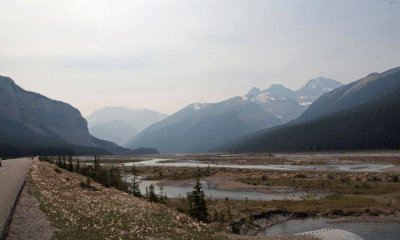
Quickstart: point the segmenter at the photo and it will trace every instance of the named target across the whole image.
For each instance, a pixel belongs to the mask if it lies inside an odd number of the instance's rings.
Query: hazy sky
[[[309,79],[319,76],[325,76],[346,83],[356,80],[372,72],[380,72],[400,65],[400,2],[396,0],[275,0],[184,0],[180,1],[154,0],[133,1],[129,0],[0,0],[0,75],[11,77],[22,87],[28,90],[38,92],[51,98],[67,102],[81,110],[84,116],[101,107],[118,105],[134,108],[147,108],[171,114],[192,102],[214,102],[238,95],[243,95],[252,87],[266,88],[273,83],[279,83],[296,90]]]

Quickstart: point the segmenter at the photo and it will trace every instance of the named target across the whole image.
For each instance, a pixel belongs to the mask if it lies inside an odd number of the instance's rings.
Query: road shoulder
[[[7,240],[14,240],[37,239],[46,240],[51,239],[54,231],[56,230],[47,219],[46,215],[40,210],[40,204],[38,200],[30,192],[31,184],[28,180],[18,200],[14,214],[11,222],[10,229]]]

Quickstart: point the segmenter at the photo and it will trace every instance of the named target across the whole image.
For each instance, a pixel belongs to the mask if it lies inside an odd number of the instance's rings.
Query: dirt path
[[[38,200],[34,196],[30,194],[30,183],[27,181],[18,201],[11,224],[10,229],[7,240],[46,240],[50,239],[56,229],[51,226],[45,215],[40,209]]]

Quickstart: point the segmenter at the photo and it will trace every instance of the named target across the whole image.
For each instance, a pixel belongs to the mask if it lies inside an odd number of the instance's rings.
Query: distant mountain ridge
[[[272,84],[269,88],[262,91],[257,88],[251,89],[244,97],[244,98],[257,103],[265,110],[273,114],[285,123],[298,117],[302,114],[305,109],[321,95],[343,85],[338,81],[322,77],[319,77],[314,79],[309,80],[303,87],[296,91],[287,88],[280,84]]]
[[[124,145],[129,140],[135,136],[140,132],[149,126],[164,119],[168,115],[147,109],[132,109],[124,107],[116,106],[114,107],[106,107],[97,110],[87,117],[89,132],[94,136],[106,140],[114,142],[120,145]]]
[[[301,106],[308,106],[310,105],[323,94],[327,92],[329,92],[343,85],[343,84],[335,80],[322,77],[317,77],[319,78],[312,79],[307,82],[303,87],[296,91],[297,96],[297,100]]]
[[[116,153],[121,154],[130,152],[130,150],[122,148],[115,144],[95,138],[89,134],[87,127],[87,123],[78,110],[70,105],[62,102],[50,99],[37,93],[26,91],[17,85],[11,78],[0,76],[0,147],[0,154],[7,155],[13,149],[14,152],[20,152],[24,149],[31,149],[31,151],[41,151],[46,148],[70,150],[79,153]]]
[[[218,151],[239,152],[293,151],[352,150],[399,149],[400,149],[400,68],[395,68],[381,73],[373,73],[361,79],[324,94],[319,98],[298,118],[286,124],[275,128],[265,129],[229,144],[224,147],[215,149]]]
[[[236,97],[217,103],[194,103],[187,106],[176,113],[157,123],[152,125],[144,130],[126,144],[124,146],[131,148],[137,148],[148,147],[155,148],[164,153],[183,153],[206,152],[215,147],[264,128],[276,126],[289,121],[299,116],[304,111],[305,107],[300,105],[297,99],[301,99],[299,93],[278,84],[274,84],[269,88],[262,91],[257,88],[253,88],[244,97]],[[333,80],[323,78],[321,81],[311,80],[300,90],[304,91],[309,88],[316,89],[308,98],[312,99],[318,90],[321,94],[328,89],[332,85],[342,85],[338,82]]]
[[[116,120],[112,120],[108,122],[100,124],[97,124],[93,126],[89,127],[89,132],[94,136],[100,139],[102,139],[110,141],[118,144],[121,145],[125,144],[126,142],[134,136],[138,134],[138,130],[134,128],[131,124],[127,123],[122,120],[118,119]]]
[[[244,100],[240,97],[235,97],[222,102],[211,104],[201,104],[197,103],[191,104],[176,113],[157,123],[152,125],[128,142],[125,146],[132,148],[150,147],[155,148],[164,153],[184,153],[205,152],[217,144],[223,143],[244,135],[266,127],[278,125],[281,121],[271,114],[265,111],[255,103]]]

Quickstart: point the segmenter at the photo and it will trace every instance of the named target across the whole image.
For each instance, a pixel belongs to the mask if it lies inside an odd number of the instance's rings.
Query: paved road
[[[0,169],[0,237],[7,219],[13,206],[17,196],[33,162],[24,157],[19,159],[7,160],[3,160]]]

